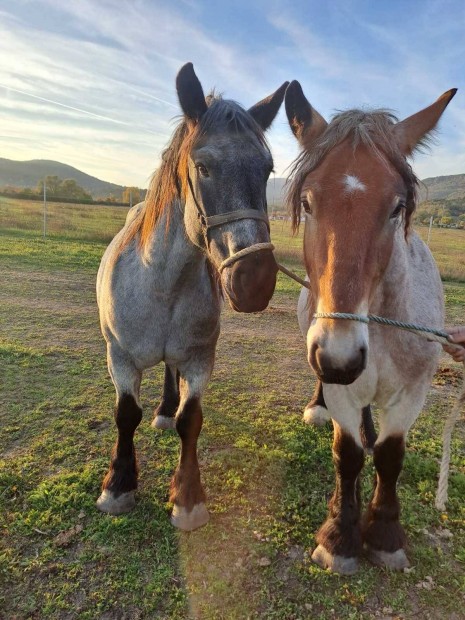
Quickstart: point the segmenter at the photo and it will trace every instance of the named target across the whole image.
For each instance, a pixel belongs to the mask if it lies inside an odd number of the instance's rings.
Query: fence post
[[[43,211],[43,235],[44,239],[46,238],[47,222],[47,213],[46,192],[46,179],[44,179],[43,186],[43,202],[44,206]]]
[[[430,217],[430,218],[428,234],[427,238],[427,242],[428,248],[430,243],[431,232],[433,220],[433,216]]]

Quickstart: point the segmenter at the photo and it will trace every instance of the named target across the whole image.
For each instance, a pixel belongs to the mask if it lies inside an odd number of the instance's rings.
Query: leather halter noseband
[[[187,177],[189,188],[196,207],[199,221],[200,229],[204,237],[207,249],[209,245],[208,234],[209,230],[224,224],[244,219],[254,219],[266,222],[268,232],[270,232],[270,227],[267,213],[251,209],[246,209],[234,210],[227,213],[208,216],[203,211],[198,203],[189,173]],[[274,246],[271,242],[254,244],[231,255],[223,261],[218,269],[220,273],[224,268],[229,266],[238,260],[251,253],[263,250],[274,250]]]

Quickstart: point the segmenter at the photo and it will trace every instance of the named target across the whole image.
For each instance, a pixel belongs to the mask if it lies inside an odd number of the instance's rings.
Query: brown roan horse
[[[439,274],[429,250],[409,225],[415,206],[417,181],[406,158],[425,141],[456,91],[451,89],[428,107],[400,122],[386,110],[364,111],[352,110],[336,115],[329,124],[307,101],[298,82],[293,81],[287,89],[285,100],[290,125],[303,150],[294,165],[289,195],[295,229],[300,224],[302,208],[305,212],[304,254],[310,289],[301,295],[299,320],[306,334],[309,363],[322,383],[322,394],[334,427],[333,455],[336,473],[336,487],[329,505],[329,515],[317,534],[317,546],[311,558],[322,567],[348,574],[355,572],[364,545],[370,561],[399,570],[409,565],[405,551],[406,536],[399,520],[400,509],[396,488],[403,461],[407,432],[421,411],[437,364],[440,346],[393,328],[346,320],[313,317],[314,313],[352,313],[365,317],[370,314],[443,328],[443,294]],[[373,458],[377,474],[373,494],[365,513],[361,516],[359,478],[364,462],[364,451],[361,436],[362,413],[374,401],[380,408],[379,435],[374,445]]]

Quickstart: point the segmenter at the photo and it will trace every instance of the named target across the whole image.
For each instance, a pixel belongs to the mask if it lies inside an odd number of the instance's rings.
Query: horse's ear
[[[198,122],[207,109],[204,93],[201,85],[193,69],[193,64],[190,62],[184,65],[177,74],[176,81],[176,88],[181,108],[187,119],[194,122]]]
[[[400,149],[405,155],[409,155],[414,151],[416,147],[422,146],[430,133],[435,127],[448,104],[457,92],[456,87],[446,92],[442,95],[430,106],[397,123],[394,127],[394,133]]]
[[[294,134],[302,146],[306,149],[310,149],[315,139],[321,135],[327,126],[327,122],[310,104],[306,98],[299,82],[295,80],[292,81],[287,89],[285,97],[285,106],[286,112],[290,126]]]
[[[289,82],[285,82],[282,86],[271,95],[258,102],[248,110],[249,113],[265,132],[271,125],[276,116],[283,101],[286,89],[288,86]]]

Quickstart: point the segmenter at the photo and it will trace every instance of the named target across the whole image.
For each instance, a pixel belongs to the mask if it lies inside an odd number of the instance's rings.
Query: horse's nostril
[[[361,360],[361,366],[364,370],[366,368],[367,358],[367,347],[364,346],[360,348]]]
[[[321,353],[321,350],[318,343],[317,342],[313,342],[310,348],[310,355],[309,359],[310,363],[314,369],[318,371],[319,369],[321,372],[321,366],[319,358],[319,353]]]

